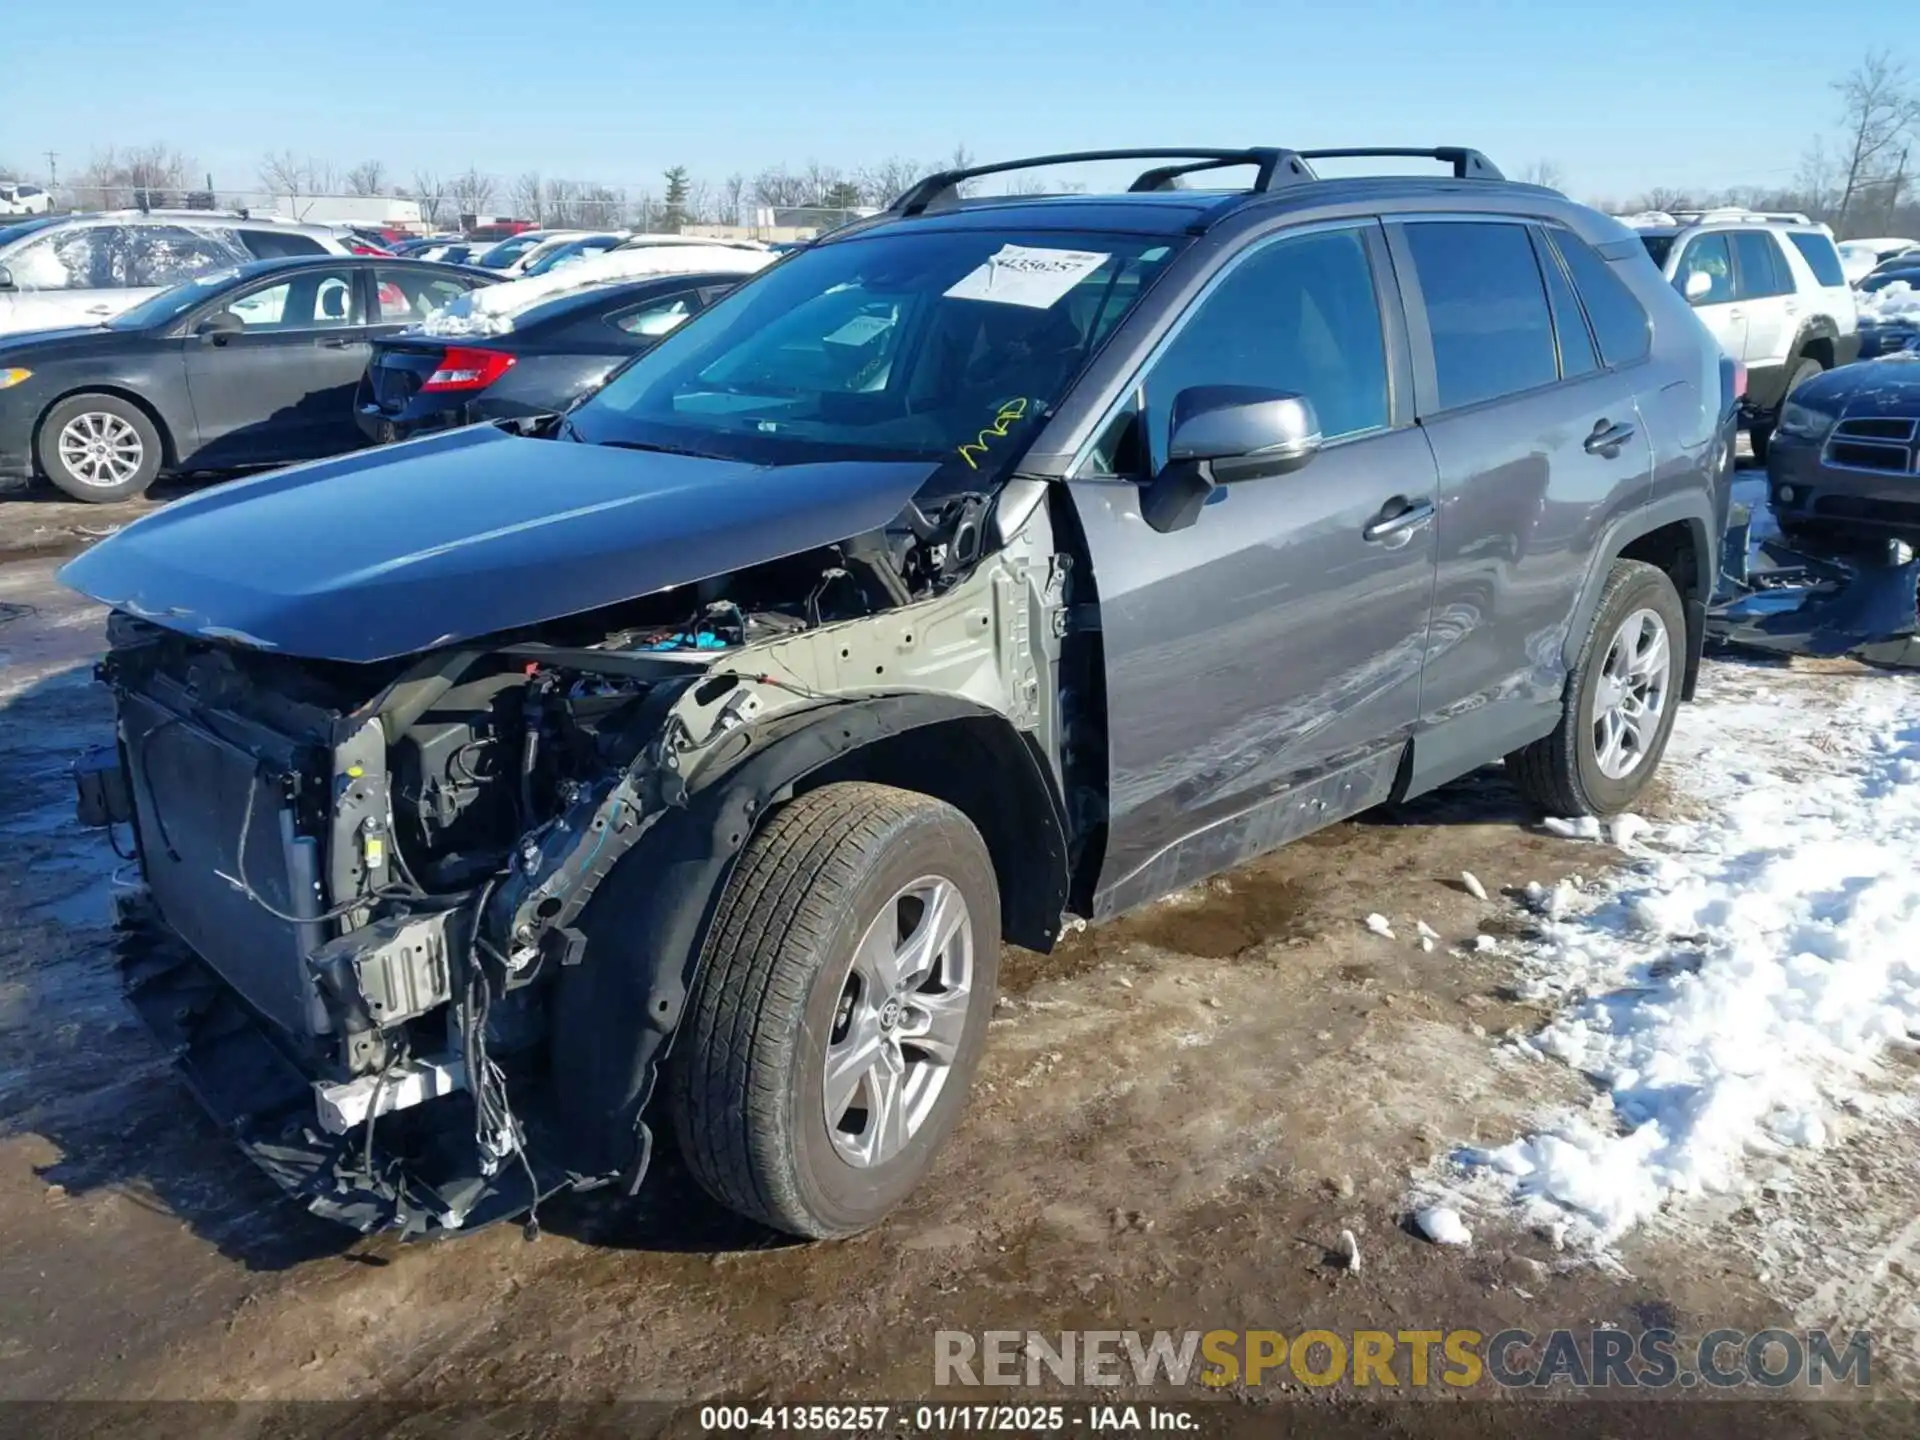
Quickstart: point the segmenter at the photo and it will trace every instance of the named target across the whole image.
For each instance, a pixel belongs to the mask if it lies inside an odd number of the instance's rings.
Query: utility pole
[[[57,189],[57,165],[58,153],[50,150],[44,153],[48,163],[49,187],[50,191]]]

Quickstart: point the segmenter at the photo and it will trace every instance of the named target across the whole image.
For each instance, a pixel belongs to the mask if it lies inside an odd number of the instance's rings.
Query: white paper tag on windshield
[[[856,315],[840,327],[824,337],[825,342],[858,347],[865,344],[894,324],[892,315]]]
[[[1008,244],[944,292],[947,297],[978,300],[1043,309],[1051,307],[1071,289],[1110,258],[1109,253],[1031,247]]]

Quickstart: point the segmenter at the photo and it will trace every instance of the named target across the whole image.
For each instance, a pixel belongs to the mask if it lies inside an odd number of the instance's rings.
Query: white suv
[[[131,211],[30,219],[0,229],[0,334],[101,324],[168,287],[206,273],[263,258],[312,253],[349,253],[348,247],[326,228],[203,211]]]
[[[1818,372],[1851,362],[1859,351],[1855,302],[1830,230],[1800,214],[1755,213],[1735,209],[1623,217],[1641,236],[1650,255],[1731,358],[1746,365],[1747,387],[1742,416],[1757,458],[1763,459],[1782,402],[1795,386]]]

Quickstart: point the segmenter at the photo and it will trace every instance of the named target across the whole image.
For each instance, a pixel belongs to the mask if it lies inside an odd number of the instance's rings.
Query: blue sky
[[[730,0],[671,7],[639,0],[388,0],[342,6],[95,0],[80,9],[30,0],[8,8],[0,161],[42,173],[49,148],[69,174],[105,145],[165,142],[197,159],[221,188],[252,187],[261,152],[289,148],[346,165],[377,156],[402,180],[417,167],[522,172],[657,189],[662,168],[681,162],[703,179],[814,160],[848,169],[892,155],[938,158],[963,142],[980,158],[1135,144],[1471,144],[1514,173],[1536,159],[1557,162],[1576,196],[1627,198],[1650,187],[1786,183],[1813,132],[1831,128],[1836,105],[1829,87],[1876,39],[1841,5],[1832,24],[1810,24],[1806,0],[1465,0],[1427,5],[1380,0],[1301,4],[1230,0],[1045,0],[1002,6],[918,0]],[[1920,19],[1907,58],[1920,66]]]

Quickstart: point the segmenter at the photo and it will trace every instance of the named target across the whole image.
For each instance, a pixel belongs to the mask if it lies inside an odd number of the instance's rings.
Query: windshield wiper
[[[602,441],[592,442],[614,448],[689,456],[696,458],[717,458],[702,452],[687,448],[634,440],[611,439]]]

